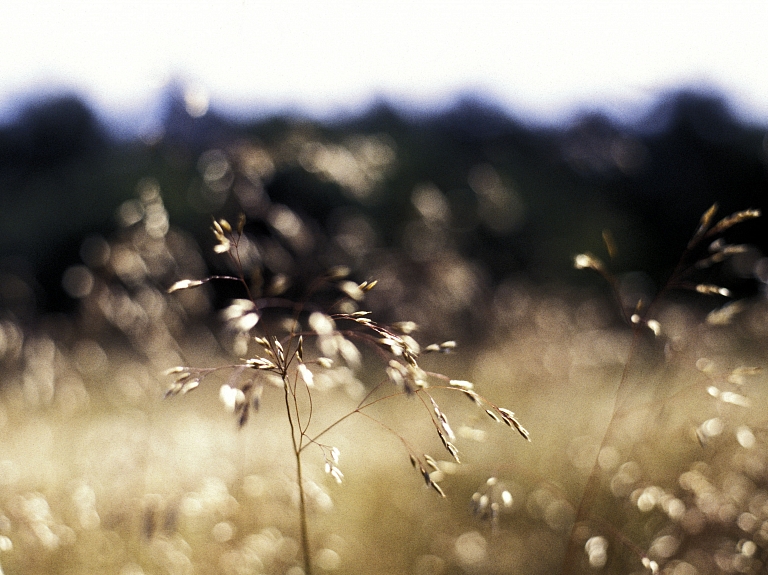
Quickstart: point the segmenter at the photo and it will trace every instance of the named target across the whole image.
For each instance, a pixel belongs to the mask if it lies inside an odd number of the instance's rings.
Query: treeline
[[[412,264],[430,258],[429,249],[449,249],[479,268],[490,283],[517,276],[532,282],[579,281],[570,268],[570,258],[581,250],[604,254],[603,231],[608,229],[618,249],[615,265],[620,269],[643,269],[660,278],[670,269],[705,209],[719,201],[723,214],[745,208],[763,208],[768,204],[768,139],[766,126],[744,125],[731,113],[726,98],[711,94],[680,92],[659,96],[657,104],[633,125],[620,125],[599,112],[586,112],[565,126],[531,126],[479,98],[463,98],[452,108],[432,115],[411,113],[381,102],[362,115],[323,122],[281,115],[251,122],[237,121],[213,111],[200,118],[189,116],[180,97],[167,96],[162,132],[149,139],[115,139],[83,101],[74,95],[32,104],[0,132],[0,308],[18,307],[21,298],[24,310],[57,311],[73,308],[60,286],[63,270],[78,261],[82,238],[94,232],[108,237],[116,228],[116,208],[136,195],[137,183],[148,176],[158,181],[172,224],[187,230],[206,246],[211,214],[231,217],[244,206],[237,182],[241,180],[260,193],[333,234],[350,222],[366,222],[354,229],[376,248]],[[737,239],[757,246],[740,269],[745,291],[759,288],[749,266],[768,249],[768,226],[759,220],[739,228]]]

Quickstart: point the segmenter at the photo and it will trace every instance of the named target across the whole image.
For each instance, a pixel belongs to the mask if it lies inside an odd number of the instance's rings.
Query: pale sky
[[[768,1],[551,0],[491,2],[411,1],[233,0],[9,0],[0,9],[0,114],[14,109],[20,97],[37,91],[74,91],[108,114],[135,114],[148,109],[172,79],[188,82],[210,98],[210,106],[254,112],[290,107],[321,114],[360,107],[379,95],[423,107],[445,104],[459,91],[478,90],[520,115],[547,121],[584,106],[604,108],[622,115],[647,105],[660,91],[682,86],[712,86],[726,92],[742,116],[768,124]]]

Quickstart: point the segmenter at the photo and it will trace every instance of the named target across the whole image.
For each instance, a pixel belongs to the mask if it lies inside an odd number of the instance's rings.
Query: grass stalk
[[[577,536],[579,526],[587,522],[600,490],[600,484],[602,476],[598,457],[596,458],[591,469],[581,498],[577,507],[572,528],[567,544],[561,572],[564,575],[572,575],[577,573],[581,551],[580,543]],[[626,398],[627,386],[635,353],[642,331],[635,325],[633,333],[630,350],[614,395],[614,401],[611,413],[611,417],[605,429],[597,453],[599,454],[605,448],[615,429],[620,419],[618,415]]]
[[[527,440],[529,436],[511,410],[496,405],[474,391],[472,382],[451,379],[447,375],[424,371],[418,364],[421,353],[449,353],[457,345],[452,341],[432,344],[423,349],[409,334],[415,329],[413,322],[392,326],[383,325],[368,317],[371,313],[357,308],[364,294],[376,285],[377,281],[352,282],[339,269],[315,281],[299,300],[254,297],[246,279],[246,273],[238,249],[243,239],[245,220],[241,217],[235,229],[225,220],[214,221],[213,231],[218,243],[213,250],[217,253],[227,254],[236,272],[235,276],[213,276],[199,280],[181,280],[170,287],[169,292],[198,287],[213,279],[236,281],[245,287],[246,299],[235,299],[225,313],[234,331],[257,346],[250,357],[236,364],[214,368],[174,367],[167,372],[176,376],[165,396],[184,394],[196,388],[206,376],[223,369],[232,370],[233,374],[221,389],[220,396],[229,410],[236,415],[240,428],[249,420],[249,414],[258,410],[263,389],[276,383],[259,374],[278,376],[282,386],[285,411],[290,429],[298,493],[298,517],[304,575],[313,575],[308,525],[309,521],[303,469],[303,449],[310,445],[319,449],[325,461],[325,471],[340,484],[344,475],[338,467],[339,449],[317,440],[353,415],[360,415],[375,422],[401,441],[413,466],[428,486],[444,498],[445,494],[432,473],[439,471],[435,458],[414,448],[400,433],[364,410],[391,399],[414,397],[421,401],[444,448],[454,461],[459,464],[458,449],[453,443],[455,436],[446,416],[431,393],[429,380],[438,380],[441,384],[431,389],[457,391],[465,395],[495,421],[507,425]],[[331,373],[335,361],[356,369],[362,357],[352,340],[374,349],[385,366],[386,377],[371,389],[355,408],[326,425],[318,432],[310,431],[314,410],[313,391],[315,374],[310,367]],[[309,301],[309,296],[325,286],[336,299],[323,312]],[[278,319],[287,312],[291,313],[290,328],[279,322],[271,325],[267,323],[274,313]],[[305,356],[304,338],[317,338],[318,347]],[[325,356],[322,341],[329,345],[334,359]],[[337,322],[347,324],[351,329],[337,329]],[[261,336],[251,333],[258,323]],[[393,386],[396,392],[384,391],[384,386]],[[307,322],[309,330],[301,327],[303,321]],[[274,327],[281,335],[272,335]]]
[[[284,365],[281,375],[283,385],[285,409],[290,429],[292,448],[296,464],[296,481],[299,497],[299,523],[303,565],[305,575],[312,575],[312,568],[308,524],[307,509],[302,466],[302,454],[304,431],[301,427],[296,399],[295,388],[291,387],[287,371]],[[296,412],[295,416],[291,408],[291,399],[292,395]],[[294,424],[294,416],[298,420]],[[297,426],[299,431],[297,438]]]
[[[599,524],[601,520],[590,517],[600,492],[603,475],[598,456],[614,435],[626,404],[632,399],[629,387],[630,374],[638,354],[638,347],[644,335],[651,333],[658,338],[662,329],[660,323],[654,319],[654,312],[659,303],[671,290],[688,290],[712,296],[734,297],[727,288],[700,281],[703,273],[733,255],[744,251],[744,246],[727,244],[723,238],[723,233],[737,224],[761,216],[760,211],[752,209],[744,210],[715,221],[718,205],[714,204],[702,216],[698,227],[682,254],[668,280],[649,303],[638,301],[633,311],[629,311],[622,303],[619,281],[602,261],[590,254],[578,254],[574,261],[576,269],[590,269],[598,273],[608,284],[619,306],[619,310],[625,322],[631,326],[632,336],[629,352],[616,389],[610,419],[605,429],[593,464],[575,514],[563,561],[561,572],[565,575],[575,574],[579,571],[581,548],[579,533],[581,527],[592,521]],[[644,553],[618,534],[617,539],[641,558],[645,567],[654,571],[657,567]],[[614,254],[615,246],[607,245],[609,256]],[[603,524],[602,528],[611,531],[610,525]]]
[[[290,408],[289,391],[287,377],[284,381],[285,394],[284,392],[286,411],[291,431],[292,444],[296,465],[296,479],[299,496],[299,518],[301,543],[303,558],[304,571],[305,575],[312,575],[312,568],[309,537],[306,498],[304,487],[301,452],[302,448],[301,441],[296,438],[295,426],[293,420],[293,415]]]

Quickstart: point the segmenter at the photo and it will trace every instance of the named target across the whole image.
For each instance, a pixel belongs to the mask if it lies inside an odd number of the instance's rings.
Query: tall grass
[[[420,346],[412,317],[441,313],[440,330],[459,316],[441,314],[464,301],[450,288],[479,299],[477,286],[466,289],[470,268],[453,253],[436,268],[457,272],[428,286],[445,286],[434,306],[421,305],[427,299],[389,296],[405,285],[388,264],[369,277],[366,266],[331,267],[333,245],[285,205],[252,211],[249,221],[214,221],[215,252],[224,264],[210,277],[195,243],[171,225],[155,182],[141,182],[138,198],[119,209],[123,229],[112,238],[88,237],[83,243],[83,264],[69,271],[66,284],[81,302],[75,322],[52,318],[31,329],[7,315],[0,322],[3,380],[0,413],[0,564],[7,573],[222,574],[346,573],[444,575],[458,573],[660,572],[677,575],[760,572],[768,559],[768,494],[764,372],[768,311],[764,298],[734,301],[727,280],[729,261],[752,256],[747,248],[723,242],[740,222],[758,215],[750,211],[717,220],[715,210],[708,211],[668,285],[655,296],[643,294],[594,255],[578,256],[575,265],[601,273],[614,297],[564,286],[534,286],[512,278],[487,291],[486,338],[456,349],[452,340]],[[509,438],[497,419],[527,436],[503,404],[513,404],[535,440],[525,448]],[[681,287],[715,303],[701,306],[674,296]],[[194,390],[184,401],[162,401],[163,396]],[[223,288],[225,303],[210,289],[215,281]],[[386,323],[367,310],[389,310]],[[356,250],[364,237],[344,238]],[[609,259],[616,248],[606,235]],[[371,256],[359,250],[356,263]]]
[[[234,230],[226,220],[213,221],[213,232],[217,240],[214,252],[228,255],[236,272],[235,276],[213,276],[202,279],[179,280],[168,291],[173,292],[199,287],[210,281],[233,281],[241,284],[246,299],[237,299],[224,311],[246,356],[240,363],[223,367],[205,368],[178,366],[167,371],[176,377],[166,395],[184,394],[200,385],[208,376],[225,368],[233,374],[221,388],[220,397],[242,427],[260,406],[264,388],[272,386],[282,390],[286,417],[296,469],[296,484],[298,495],[298,518],[304,573],[310,575],[313,569],[304,474],[304,452],[311,448],[321,453],[326,472],[340,484],[344,476],[340,468],[340,450],[325,439],[354,416],[367,420],[399,440],[413,467],[440,497],[446,496],[436,477],[441,471],[438,460],[383,420],[375,410],[380,404],[408,398],[420,403],[444,449],[455,463],[460,463],[456,434],[436,399],[441,394],[457,392],[467,398],[493,420],[508,425],[529,441],[529,434],[510,410],[496,405],[475,391],[473,383],[422,369],[419,363],[422,353],[449,353],[457,346],[454,341],[434,343],[422,348],[411,335],[418,328],[413,321],[403,321],[391,327],[372,320],[369,312],[358,309],[366,293],[375,287],[376,281],[353,282],[347,279],[348,270],[336,268],[310,285],[305,295],[298,301],[255,293],[247,280],[241,251],[248,240],[244,235],[245,219],[243,214]],[[360,344],[368,346],[383,364],[383,379],[375,381],[352,410],[327,423],[314,424],[316,405],[319,401],[315,381],[318,370],[327,377],[324,387],[342,386],[348,369],[357,370],[363,361]],[[477,511],[493,518],[500,512],[499,505],[511,505],[511,495],[503,489],[497,501],[480,494],[476,501]],[[310,338],[316,339],[316,350],[312,353],[304,343]],[[343,362],[344,375],[334,371],[334,362]],[[252,336],[257,327],[260,333]]]
[[[577,506],[563,564],[563,573],[576,573],[585,568],[603,568],[608,560],[608,538],[594,533],[603,533],[618,546],[624,546],[637,556],[643,567],[654,573],[659,571],[658,558],[669,559],[684,542],[684,528],[674,535],[668,534],[657,551],[640,546],[626,533],[612,523],[613,516],[601,516],[601,506],[598,502],[606,487],[604,465],[599,457],[608,450],[628,416],[636,410],[641,411],[640,424],[649,429],[647,436],[657,440],[652,431],[674,394],[687,393],[685,389],[668,393],[670,384],[662,378],[659,382],[639,381],[634,372],[641,357],[647,352],[643,347],[659,347],[659,343],[647,340],[660,340],[665,354],[657,360],[662,362],[691,361],[692,357],[685,357],[657,318],[663,301],[668,294],[676,290],[690,290],[707,296],[732,298],[729,288],[707,282],[707,274],[730,258],[746,252],[748,246],[728,244],[723,236],[731,227],[762,215],[756,210],[745,210],[717,220],[718,205],[714,204],[702,215],[699,225],[667,282],[651,300],[627,301],[621,292],[619,281],[601,260],[590,254],[580,254],[574,259],[577,269],[591,269],[600,274],[610,286],[624,321],[631,327],[632,334],[629,352],[615,390],[613,407],[582,495]],[[745,383],[745,377],[760,372],[759,367],[739,366],[723,376],[724,381],[706,388],[708,393],[720,402],[745,407],[751,403],[742,391],[720,390],[723,382],[732,387]],[[724,424],[719,417],[704,422],[696,428],[696,436],[703,447],[711,436],[721,435]],[[667,493],[665,511],[672,521],[680,520],[685,515],[685,504]],[[732,309],[722,308],[709,316],[712,323],[725,321],[738,310],[738,305]],[[664,504],[659,499],[662,488],[656,488],[656,494],[641,502],[644,494],[636,495],[640,508]],[[700,372],[711,373],[715,369],[710,359],[692,358]],[[745,426],[737,432],[739,443],[752,445],[752,432]],[[654,385],[659,387],[650,399],[652,408],[642,405],[649,399],[643,392]],[[615,249],[608,234],[605,238],[608,253],[612,255]]]

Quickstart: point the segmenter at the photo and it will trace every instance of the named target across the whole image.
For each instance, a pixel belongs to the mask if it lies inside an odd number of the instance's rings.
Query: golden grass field
[[[515,411],[533,439],[529,444],[507,427],[498,425],[458,394],[434,392],[455,429],[462,465],[449,461],[421,404],[406,396],[376,406],[375,415],[438,461],[443,500],[411,468],[401,441],[363,417],[351,417],[325,438],[340,450],[341,485],[323,471],[323,455],[310,449],[304,454],[313,563],[318,573],[404,575],[560,573],[576,512],[596,461],[600,482],[591,495],[588,518],[572,532],[581,550],[575,570],[603,573],[758,573],[768,558],[768,448],[765,372],[742,369],[765,364],[768,306],[762,299],[746,306],[727,326],[707,323],[703,314],[680,304],[659,308],[660,337],[644,336],[630,359],[632,331],[616,322],[610,302],[574,296],[563,289],[535,290],[520,284],[498,292],[492,336],[485,342],[461,346],[454,354],[424,358],[424,365],[473,382],[484,396]],[[212,377],[187,396],[162,399],[170,380],[162,371],[179,363],[178,351],[158,349],[151,359],[125,343],[90,337],[75,329],[27,334],[9,321],[2,323],[3,363],[0,414],[0,565],[6,574],[301,574],[294,462],[280,389],[266,389],[260,409],[242,430],[220,404],[217,393],[227,377]],[[345,392],[316,390],[314,400],[318,428],[354,407],[363,384],[352,382]],[[203,332],[187,339],[180,352],[201,367],[229,362]],[[494,522],[474,514],[471,503],[475,492],[500,505]],[[618,384],[629,360],[629,375],[616,404]],[[380,367],[373,360],[364,379],[374,380]]]

